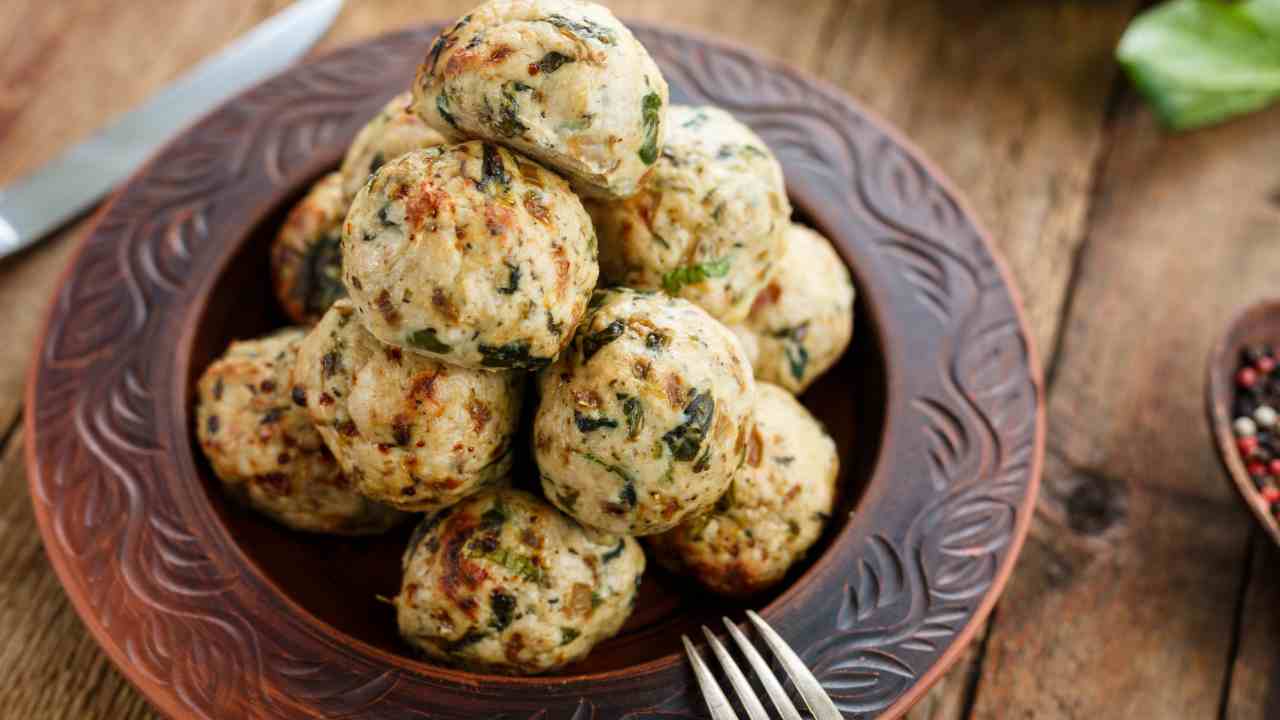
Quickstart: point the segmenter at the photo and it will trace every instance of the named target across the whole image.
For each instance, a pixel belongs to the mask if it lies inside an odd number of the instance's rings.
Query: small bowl
[[[1207,364],[1206,409],[1215,446],[1232,484],[1273,540],[1280,545],[1280,522],[1272,515],[1269,505],[1254,484],[1237,449],[1233,424],[1234,377],[1237,371],[1239,352],[1242,347],[1266,343],[1280,346],[1280,299],[1269,299],[1244,308],[1233,318],[1222,335],[1211,349]]]

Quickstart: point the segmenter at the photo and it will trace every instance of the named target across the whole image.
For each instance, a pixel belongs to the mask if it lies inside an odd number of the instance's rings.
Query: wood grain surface
[[[1049,373],[1049,456],[1039,517],[1008,592],[969,657],[911,713],[916,718],[1257,717],[1278,705],[1277,552],[1261,539],[1221,478],[1200,412],[1202,360],[1228,312],[1272,292],[1268,280],[1280,274],[1279,110],[1210,130],[1173,137],[1162,132],[1115,72],[1110,50],[1138,1],[738,0],[730,9],[716,0],[622,0],[608,3],[620,14],[726,36],[827,79],[903,130],[957,183],[1005,253],[1020,287]],[[0,183],[37,166],[115,114],[126,110],[278,8],[283,0],[206,3],[193,0],[7,0],[0,13]],[[0,266],[0,299],[11,309],[0,364],[0,431],[4,432],[0,522],[0,707],[17,718],[148,717],[152,711],[102,657],[70,608],[42,553],[26,494],[17,420],[25,373],[50,293],[80,225],[43,247]],[[471,0],[350,0],[321,50],[469,8]]]

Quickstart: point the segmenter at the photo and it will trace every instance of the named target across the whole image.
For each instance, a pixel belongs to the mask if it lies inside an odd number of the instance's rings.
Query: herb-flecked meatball
[[[513,441],[519,419],[523,384],[520,375],[484,372],[452,366],[380,343],[361,326],[349,300],[338,301],[302,342],[292,379],[292,400],[306,407],[319,432],[358,491],[369,497],[405,510],[422,511],[439,509],[506,477],[512,465]]]
[[[583,314],[598,275],[595,233],[583,206],[562,178],[530,161],[493,144],[472,142],[411,152],[385,164],[355,198],[344,227],[342,246],[345,284],[366,328],[383,342],[463,367],[493,369],[533,369],[547,365],[567,342]]]
[[[779,272],[756,298],[746,322],[734,328],[746,346],[754,346],[753,368],[757,379],[777,384],[793,393],[803,392],[813,381],[836,363],[851,341],[854,323],[853,310],[855,291],[847,268],[827,239],[809,228],[792,224],[787,232],[787,249],[779,265]]]
[[[717,501],[744,460],[752,418],[754,380],[738,339],[725,327],[688,301],[654,293],[616,289],[597,292],[592,307],[569,348],[540,377],[540,401],[533,427],[534,450],[544,492],[554,504],[583,523],[610,532],[639,535],[662,532]]]
[[[800,560],[819,537],[834,508],[839,462],[835,444],[822,427],[792,395],[775,385],[763,382],[757,385],[756,425],[749,439],[746,465],[711,511],[692,517],[670,532],[648,539],[660,563],[672,570],[687,572],[712,591],[731,596],[749,595],[777,584],[796,561]]]
[[[411,108],[412,94],[407,91],[391,99],[377,116],[372,119],[355,137],[345,156],[341,169],[344,185],[344,191],[349,198],[353,197],[368,180],[385,163],[413,150],[444,144],[446,140],[443,135],[429,127]]]
[[[256,340],[234,342],[223,356],[209,366],[198,382],[197,431],[199,444],[225,489],[257,511],[295,530],[355,535],[384,532],[409,516],[358,495],[324,444],[305,411],[290,399],[289,376],[305,331],[293,327]]]
[[[654,164],[663,144],[668,87],[655,63],[629,30],[603,6],[571,0],[490,0],[477,8],[435,39],[414,83],[415,110],[437,129],[453,139],[475,137],[507,145],[570,177],[580,193],[604,197],[624,197],[635,193]]]
[[[314,323],[334,301],[346,295],[341,276],[342,259],[340,246],[342,226],[349,204],[343,190],[343,176],[336,172],[325,176],[293,207],[278,233],[271,250],[271,267],[274,291],[286,314],[292,321],[302,324]]]
[[[670,110],[667,140],[653,173],[639,193],[623,201],[586,203],[599,234],[601,274],[608,281],[626,286],[661,290],[694,302],[725,323],[739,322],[748,314],[752,300],[772,276],[784,249],[784,237],[791,211],[780,166],[761,138],[726,112],[712,107],[675,106]]]
[[[401,636],[429,656],[465,668],[509,674],[535,674],[554,670],[584,657],[596,644],[618,633],[635,604],[646,558],[635,540],[585,528],[535,496],[515,489],[486,491],[423,519],[403,557],[403,583],[395,602]]]

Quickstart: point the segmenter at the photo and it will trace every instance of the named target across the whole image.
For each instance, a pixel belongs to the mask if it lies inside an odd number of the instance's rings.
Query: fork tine
[[[712,650],[716,656],[742,704],[750,720],[769,720],[766,711],[748,681],[726,649],[709,629],[704,625],[702,630]]]
[[[693,666],[696,677],[713,720],[738,720],[737,716],[708,668],[686,635],[682,635],[683,643],[690,661]]]
[[[757,677],[764,686],[766,691],[783,720],[801,720],[801,716],[766,662],[756,649],[747,639],[743,633],[727,618],[722,619],[736,644],[747,659]]]
[[[747,609],[746,614],[781,663],[816,720],[844,720],[842,715],[818,682],[802,661],[782,638],[754,611]]]

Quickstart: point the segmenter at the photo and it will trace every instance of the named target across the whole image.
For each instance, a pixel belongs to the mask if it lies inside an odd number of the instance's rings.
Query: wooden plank
[[[0,687],[0,705],[6,717],[37,719],[72,718],[145,718],[154,716],[144,701],[116,671],[81,624],[45,556],[28,495],[22,451],[22,432],[18,429],[9,442],[0,465],[0,595],[6,599],[0,606],[0,625],[6,637],[0,644],[0,669],[4,669]]]
[[[975,717],[1210,717],[1219,711],[1251,521],[1225,482],[1207,435],[1202,407],[1204,355],[1232,310],[1273,292],[1280,263],[1274,158],[1280,150],[1280,111],[1268,112],[1213,130],[1172,137],[1158,128],[1149,112],[1130,103],[1117,116],[1111,153],[1101,176],[1096,209],[1050,390],[1049,453],[1039,519],[992,632]]]
[[[127,111],[203,57],[219,49],[283,2],[248,4],[181,4],[160,0],[79,4],[13,0],[0,4],[0,148],[0,185],[36,168],[119,113]],[[48,300],[86,222],[80,220],[39,247],[0,264],[0,303],[13,310],[5,323],[5,342],[11,350],[0,357],[0,427],[8,427],[20,411],[29,360],[43,328]]]
[[[831,24],[841,27],[820,65],[821,73],[897,125],[936,162],[965,194],[1003,252],[1020,287],[1031,327],[1043,354],[1052,347],[1067,288],[1071,263],[1082,239],[1105,105],[1116,75],[1111,51],[1138,1],[1102,3],[1058,2],[1011,3],[885,2],[846,3],[844,14]]]
[[[1237,650],[1231,666],[1229,686],[1223,716],[1226,720],[1252,720],[1256,718],[1272,718],[1280,716],[1280,643],[1280,581],[1274,570],[1280,565],[1280,551],[1262,531],[1255,529],[1252,536],[1250,572],[1237,627]]]

